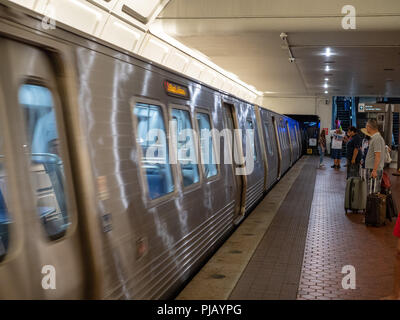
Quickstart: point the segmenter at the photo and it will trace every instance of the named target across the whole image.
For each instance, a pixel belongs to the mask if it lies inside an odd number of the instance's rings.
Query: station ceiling
[[[356,13],[356,29],[344,29],[341,24],[344,18],[347,23],[351,22],[342,10],[350,1],[314,0],[170,0],[168,4],[153,23],[160,27],[169,35],[191,48],[198,50],[216,64],[235,74],[242,80],[268,96],[308,96],[341,95],[378,96],[400,96],[400,0],[351,0]],[[289,61],[289,51],[281,37],[281,33],[286,33],[290,49],[295,60],[294,64]],[[326,54],[329,47],[330,55]]]

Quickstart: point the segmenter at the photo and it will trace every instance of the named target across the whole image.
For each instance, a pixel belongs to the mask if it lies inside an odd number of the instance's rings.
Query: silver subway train
[[[0,299],[156,299],[173,297],[265,194],[301,156],[301,142],[299,124],[292,119],[242,100],[105,43],[88,37],[61,24],[54,30],[42,30],[40,15],[0,1]],[[247,140],[203,139],[200,132],[213,129],[254,129],[251,151],[254,169],[247,175],[235,174],[241,165],[215,161],[216,155],[235,149],[243,160]],[[162,159],[169,160],[172,140],[176,138],[173,145],[180,150],[177,161],[158,161],[149,156],[148,148],[157,145],[165,151]],[[178,130],[192,129],[193,137],[183,138],[169,135],[171,121]],[[211,161],[185,162],[185,156],[200,159],[209,147]],[[166,133],[150,141],[146,135],[152,128]]]

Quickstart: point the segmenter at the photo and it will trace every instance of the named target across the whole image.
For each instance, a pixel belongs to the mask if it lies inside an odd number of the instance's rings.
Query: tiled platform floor
[[[378,299],[391,293],[393,283],[394,259],[396,240],[392,234],[394,223],[388,222],[386,226],[381,228],[367,227],[363,224],[363,215],[350,213],[346,215],[343,208],[345,181],[345,167],[339,173],[330,168],[330,161],[326,158],[326,168],[318,170],[310,218],[302,272],[298,294],[298,299]],[[356,276],[356,289],[350,289],[346,290],[342,288],[342,280],[345,275],[341,273],[342,268],[347,265],[355,266]],[[395,177],[390,174],[395,198],[400,199],[400,177]]]
[[[339,173],[330,168],[331,159],[325,158],[325,169],[316,169],[318,157],[303,157],[273,189],[184,290],[176,299],[293,299],[308,300],[331,299],[379,299],[392,293],[396,239],[392,234],[395,220],[382,228],[366,227],[363,222],[363,214],[345,214],[344,207],[345,179],[345,167]],[[356,290],[342,288],[343,277],[342,268],[349,265],[354,266],[356,273]],[[390,175],[395,170],[388,170],[392,183],[392,190],[400,211],[400,178]],[[214,279],[213,274],[225,274],[222,279]]]
[[[232,235],[191,281],[179,294],[176,299],[179,300],[225,300],[229,298],[236,285],[258,246],[285,200],[293,184],[298,181],[298,177],[309,160],[309,156],[305,156],[298,161],[272,189],[254,210],[235,231]],[[297,282],[300,275],[302,258],[301,252],[299,273],[297,277]],[[304,236],[305,241],[308,219],[303,228],[305,229]],[[315,176],[315,169],[312,169]],[[311,199],[309,205],[311,207]]]
[[[307,161],[281,206],[247,266],[231,295],[229,299],[238,300],[244,300],[248,299],[257,300],[275,299],[284,300],[295,300],[297,293],[299,280],[301,272],[303,256],[307,233],[310,210],[313,198],[316,173],[317,159],[311,156]]]

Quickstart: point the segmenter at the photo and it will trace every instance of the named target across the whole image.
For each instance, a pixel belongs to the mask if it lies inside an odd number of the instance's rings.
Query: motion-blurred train
[[[173,297],[265,194],[301,156],[301,141],[298,123],[292,119],[252,104],[105,43],[88,38],[65,26],[59,26],[54,30],[43,30],[38,14],[1,2],[0,10],[0,299],[156,299]],[[146,132],[151,129],[163,130],[166,136],[153,142],[169,150],[169,121],[175,122],[178,132],[185,129],[201,130],[254,129],[253,157],[254,169],[250,175],[237,175],[234,170],[241,165],[212,161],[196,164],[178,160],[176,164],[158,161],[147,156]],[[201,158],[209,141],[213,160],[217,143],[214,139],[178,139],[175,147],[195,150],[195,157]],[[224,144],[236,143],[222,139],[219,149],[224,150]],[[244,138],[241,146],[236,146],[239,153],[246,149]]]

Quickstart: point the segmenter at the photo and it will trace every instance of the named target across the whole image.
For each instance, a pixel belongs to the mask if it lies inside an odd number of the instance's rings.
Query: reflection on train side
[[[152,105],[139,103],[135,106],[134,111],[137,121],[137,142],[141,148],[142,155],[141,165],[145,172],[147,178],[149,198],[154,199],[158,198],[174,191],[174,184],[169,159],[167,143],[165,134],[157,134],[158,131],[165,133],[165,129],[164,118],[160,107]]]
[[[19,102],[23,109],[25,123],[28,142],[26,146],[30,146],[31,170],[31,181],[34,194],[36,198],[37,210],[48,237],[52,240],[58,239],[65,235],[69,222],[65,196],[63,162],[60,155],[59,146],[59,140],[52,94],[48,88],[39,85],[23,84],[19,91]]]
[[[2,261],[6,255],[8,250],[9,236],[9,225],[11,222],[10,217],[7,206],[5,201],[7,189],[6,181],[6,177],[4,165],[4,156],[1,155],[0,158],[0,261]],[[3,146],[2,139],[0,136],[0,151],[3,155]]]

